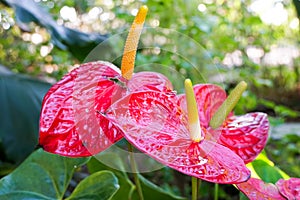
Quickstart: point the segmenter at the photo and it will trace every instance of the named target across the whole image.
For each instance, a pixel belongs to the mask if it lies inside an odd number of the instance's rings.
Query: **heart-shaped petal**
[[[133,93],[121,99],[112,105],[105,114],[108,119],[114,121],[122,130],[126,139],[138,149],[162,163],[183,173],[205,180],[217,183],[237,183],[245,181],[250,177],[250,171],[246,168],[242,159],[229,149],[211,141],[204,140],[195,144],[190,138],[187,123],[187,117],[178,104],[178,100],[175,95],[158,92],[140,92]]]
[[[107,148],[112,144],[122,138],[121,131],[99,113],[105,112],[110,105],[126,94],[135,91],[143,90],[168,91],[172,90],[172,85],[166,77],[160,74],[152,72],[141,72],[134,74],[132,80],[127,81],[121,77],[119,69],[110,63],[99,61],[84,64],[72,71],[50,89],[44,98],[42,111],[40,118],[40,134],[39,143],[46,151],[66,156],[71,156],[75,157],[82,156],[89,156],[100,152]]]
[[[173,89],[172,83],[163,75],[159,73],[154,72],[150,72],[144,71],[146,72],[141,72],[135,73],[130,81],[128,81],[127,86],[128,87],[130,91],[128,92],[142,91],[146,91],[150,90],[155,91],[162,91],[166,92],[174,90]]]
[[[264,183],[262,180],[254,178],[250,178],[248,181],[243,183],[237,184],[238,189],[244,193],[250,200],[285,200],[285,199],[279,192],[277,188],[274,184],[270,183]]]
[[[76,102],[77,97],[82,96],[81,99],[86,98],[80,94],[81,92],[90,90],[95,91],[98,87],[97,94],[93,94],[93,97],[98,96],[111,96],[115,89],[119,87],[116,83],[108,79],[110,77],[118,77],[120,73],[119,69],[111,64],[106,62],[94,62],[83,64],[66,75],[50,89],[44,98],[40,119],[40,134],[39,143],[47,151],[61,155],[78,157],[79,156],[90,156],[91,154],[84,144],[81,138],[80,127],[85,128],[85,126],[81,126],[80,120],[75,120],[74,100]],[[97,110],[105,110],[111,103],[110,101],[105,103],[100,101],[96,106]],[[90,129],[90,127],[86,129],[91,131],[90,137],[98,138],[99,134],[94,128]],[[101,142],[94,149],[96,152],[106,148],[108,144],[103,146]],[[91,108],[85,113],[92,113],[95,115],[96,112],[95,108]],[[121,136],[121,135],[114,138],[109,138],[113,141],[118,140]],[[102,143],[111,143],[105,141]],[[93,100],[93,106],[95,101]]]
[[[296,200],[300,199],[300,178],[290,178],[289,180],[285,180],[281,179],[276,182],[276,186],[277,186],[280,193],[288,199],[291,200]]]
[[[209,129],[209,134],[206,135],[208,140],[217,141],[221,144],[231,149],[243,159],[246,164],[254,160],[257,156],[263,149],[266,144],[268,136],[269,124],[266,114],[262,113],[255,113],[247,114],[243,116],[235,116],[231,113],[227,118],[224,123],[221,131],[214,130],[208,127],[212,116],[226,99],[226,92],[220,87],[215,85],[209,84],[199,84],[194,86],[194,89],[198,107],[198,111],[201,125]],[[179,95],[179,103],[184,110],[186,108],[186,104],[185,95]]]
[[[265,147],[268,137],[269,123],[266,113],[256,112],[254,113],[250,113],[240,116],[233,116],[229,117],[223,125],[221,132],[221,135],[219,135],[218,143],[223,145],[229,148],[237,154],[243,159],[246,164],[254,160],[263,149]]]
[[[224,101],[225,101],[226,97],[227,96],[225,91],[220,87],[216,85],[210,84],[198,84],[193,87],[197,103],[200,122],[202,126],[207,128],[209,125],[210,120],[213,115]],[[179,102],[179,103],[183,109],[187,112],[186,109],[186,102],[185,95],[183,94],[178,96]]]

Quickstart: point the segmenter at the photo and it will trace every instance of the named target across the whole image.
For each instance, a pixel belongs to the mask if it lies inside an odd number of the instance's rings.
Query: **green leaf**
[[[173,194],[169,192],[165,191],[161,188],[148,180],[141,175],[139,175],[139,178],[141,183],[142,191],[144,196],[144,200],[162,199],[165,200],[183,200],[187,198],[180,197]],[[136,189],[133,194],[133,200],[137,200],[139,199]]]
[[[120,187],[118,191],[116,193],[111,199],[112,200],[126,199],[130,199],[133,191],[135,188],[134,184],[132,183],[125,172],[125,170],[121,171],[115,169],[124,169],[124,166],[121,159],[118,154],[112,153],[102,153],[96,156],[98,157],[98,158],[106,160],[110,160],[111,167],[109,167],[105,165],[95,158],[93,157],[87,164],[90,173],[95,173],[102,170],[109,170],[113,172],[117,177],[119,181],[119,185]],[[114,166],[119,166],[116,168],[111,168]]]
[[[101,171],[93,174],[89,176],[80,182],[71,195],[67,200],[79,200],[84,199],[86,200],[91,199],[96,200],[100,199],[102,200],[111,199],[112,196],[116,193],[120,186],[118,184],[118,180],[116,176],[111,172],[109,171]]]
[[[239,200],[249,200],[249,198],[248,198],[241,192],[240,191]]]
[[[7,0],[1,0],[4,2],[15,10],[16,20],[20,28],[28,32],[32,31],[30,27],[31,22],[37,23],[39,25],[47,29],[51,35],[51,40],[57,47],[61,49],[70,51],[75,57],[81,61],[83,61],[92,49],[105,40],[107,37],[106,35],[102,35],[95,33],[86,33],[73,29],[58,25],[51,15],[42,7],[32,0],[28,0],[25,4],[23,1]],[[106,48],[110,48],[107,45]]]
[[[263,181],[269,183],[275,183],[281,178],[283,178],[279,172],[274,168],[276,167],[271,166],[266,162],[262,160],[256,160],[252,162],[253,167],[256,172]]]
[[[41,107],[41,104],[43,97],[50,87],[51,85],[47,83],[21,75],[10,73],[0,73],[0,120],[0,142],[1,160],[14,163],[20,163],[31,153],[32,153],[38,142],[39,122],[39,115]]]
[[[136,189],[135,191],[135,186],[130,180],[125,172],[125,166],[122,160],[118,154],[109,152],[111,153],[102,153],[97,155],[98,160],[93,158],[87,163],[88,168],[91,173],[98,171],[105,170],[110,170],[118,177],[120,188],[117,192],[112,198],[112,200],[127,199],[137,200],[139,199]],[[158,186],[149,181],[141,175],[139,175],[139,180],[140,178],[143,193],[144,197],[144,200],[162,199],[165,200],[180,200],[186,198],[179,197],[172,194],[162,189]],[[107,166],[100,162],[101,160],[108,164],[109,162],[110,167]],[[115,169],[123,169],[120,171]]]
[[[17,168],[10,174],[4,177],[0,181],[0,199],[6,200],[13,199],[62,199],[72,176],[75,168],[82,165],[87,162],[89,158],[69,158],[44,152],[41,148],[33,153]]]
[[[275,184],[280,178],[287,179],[290,177],[287,174],[277,167],[274,164],[271,160],[269,160],[264,151],[251,163],[252,169],[250,166],[250,170],[254,170],[255,172],[264,182],[271,183]]]

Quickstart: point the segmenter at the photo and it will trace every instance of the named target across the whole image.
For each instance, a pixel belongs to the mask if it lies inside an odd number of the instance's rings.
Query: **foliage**
[[[50,33],[52,42],[58,47],[63,50],[67,50],[71,53],[78,59],[81,61],[87,56],[91,49],[92,49],[100,43],[104,41],[106,37],[99,34],[89,34],[72,29],[63,26],[59,26],[53,19],[51,15],[46,12],[33,1],[27,1],[25,4],[22,2],[7,0],[2,0],[7,4],[15,9],[16,21],[21,29],[25,31],[30,31],[31,27],[28,25],[30,22],[34,22],[39,25],[46,28],[49,33]]]
[[[50,84],[19,74],[0,72],[0,107],[1,111],[0,132],[1,160],[0,170],[2,175],[7,172],[1,171],[6,167],[8,163],[13,164],[19,164],[33,151],[37,144],[38,132],[39,113],[40,111],[42,99],[44,95],[50,87]]]
[[[128,176],[125,172],[124,164],[118,154],[110,153],[99,154],[96,158],[92,158],[87,165],[90,172],[93,173],[103,170],[107,170],[111,171],[117,175],[119,181],[120,187],[117,193],[113,196],[112,200],[116,199],[120,199],[126,197],[126,199],[130,199],[137,200],[138,196],[134,185],[128,177]],[[141,182],[144,196],[145,196],[145,199],[160,199],[173,200],[186,199],[175,195],[162,189],[145,178],[141,175],[138,176]],[[112,161],[110,163],[113,167],[108,167],[102,163],[97,159],[101,158],[102,159],[108,159]],[[120,171],[113,168],[116,167],[119,169],[123,169],[123,171]],[[113,160],[110,158],[114,158]]]
[[[269,156],[276,164],[278,166],[290,175],[295,177],[299,176],[300,172],[300,136],[299,136],[295,134],[291,133],[286,135],[279,139],[270,139],[269,142],[268,148],[266,148],[266,151]]]
[[[0,181],[0,195],[1,199],[62,199],[67,188],[75,168],[83,164],[89,160],[87,159],[71,159],[49,154],[40,149],[38,150],[29,157],[15,170],[10,174],[4,177]]]

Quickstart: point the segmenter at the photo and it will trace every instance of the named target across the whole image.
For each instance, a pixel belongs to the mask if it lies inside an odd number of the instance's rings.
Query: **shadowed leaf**
[[[42,99],[45,94],[51,85],[47,83],[28,77],[17,74],[9,73],[0,73],[0,119],[0,127],[1,161],[4,161],[18,164],[26,158],[35,148],[38,142],[38,128],[39,115],[41,107]]]
[[[11,7],[15,10],[16,20],[20,28],[27,32],[31,31],[29,24],[33,22],[47,29],[51,35],[51,39],[55,45],[61,49],[70,51],[75,57],[81,61],[83,61],[90,52],[93,49],[102,42],[107,39],[107,35],[102,35],[95,33],[86,33],[73,29],[68,28],[64,26],[58,25],[51,15],[42,7],[32,0],[25,0],[21,1],[15,0],[0,0]],[[106,45],[105,51],[101,52],[104,53],[109,50],[110,46]]]
[[[79,183],[73,192],[66,200],[79,200],[86,199],[94,200],[101,199],[106,200],[111,199],[112,196],[118,191],[119,187],[118,180],[112,172],[108,171],[102,171],[94,173],[83,180]]]
[[[89,158],[82,158],[74,159],[63,157],[45,152],[41,148],[32,154],[17,168],[11,173],[0,180],[0,199],[62,199],[72,176],[75,168],[87,162]]]

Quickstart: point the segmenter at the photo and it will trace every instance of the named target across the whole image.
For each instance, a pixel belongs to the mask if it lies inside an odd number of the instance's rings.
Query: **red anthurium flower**
[[[186,113],[178,104],[178,100],[176,96],[161,92],[150,91],[146,92],[144,91],[130,94],[115,102],[107,111],[103,116],[113,121],[123,132],[126,139],[137,148],[162,163],[185,174],[199,178],[208,181],[218,183],[238,183],[246,181],[250,177],[250,172],[246,167],[242,159],[228,148],[204,137],[208,130],[203,126],[196,123],[199,122],[197,112],[192,112]],[[186,90],[189,97],[193,91],[191,84],[187,84],[191,88]],[[189,110],[194,110],[192,106]],[[190,104],[196,106],[193,102]]]
[[[259,179],[255,178],[250,178],[248,181],[243,183],[237,184],[238,189],[244,193],[250,200],[285,200],[285,198],[279,193],[278,189],[274,184],[270,183],[266,183]]]
[[[281,179],[276,182],[276,186],[277,186],[280,193],[285,197],[290,200],[299,200],[300,198],[300,178],[290,178],[289,180],[285,180]]]
[[[122,134],[119,128],[115,126],[100,114],[106,111],[113,102],[123,96],[136,91],[150,90],[159,91],[172,91],[172,86],[166,77],[160,74],[152,72],[140,72],[132,75],[137,44],[140,35],[147,11],[147,7],[143,6],[137,15],[130,31],[125,45],[124,54],[122,61],[122,72],[111,63],[101,61],[86,63],[75,69],[66,75],[48,91],[44,98],[42,108],[40,119],[40,132],[39,143],[46,151],[66,156],[78,157],[81,156],[89,156],[100,152],[108,147],[113,143],[122,138]]]
[[[266,183],[259,179],[255,178],[250,178],[248,181],[243,183],[237,184],[238,189],[242,191],[250,200],[263,200],[267,199],[274,200],[282,200],[286,199],[291,200],[296,200],[300,199],[300,179],[298,178],[291,178],[287,180],[281,179],[277,181],[275,185],[271,183]]]
[[[142,72],[134,74],[132,79],[128,81],[122,78],[118,68],[109,63],[99,61],[90,63],[83,64],[63,77],[63,79],[54,85],[48,92],[44,98],[40,119],[40,135],[39,142],[45,150],[54,153],[67,156],[89,156],[100,152],[108,147],[115,142],[122,138],[121,131],[98,113],[103,112],[117,99],[128,93],[140,90],[168,90],[172,88],[171,83],[163,75],[152,72]],[[115,80],[121,81],[126,85],[125,87]]]
[[[198,106],[198,110],[200,122],[203,127],[205,127],[210,134],[206,135],[212,139],[217,140],[218,143],[229,148],[237,154],[243,159],[246,164],[254,160],[257,156],[263,149],[266,144],[268,136],[269,124],[266,114],[260,112],[250,113],[240,116],[235,116],[231,113],[226,119],[218,130],[221,131],[216,131],[209,126],[210,122],[213,116],[221,105],[226,99],[226,92],[220,87],[216,85],[210,84],[199,84],[194,86],[194,90]],[[179,102],[182,108],[185,109],[186,102],[185,95],[179,95]]]

